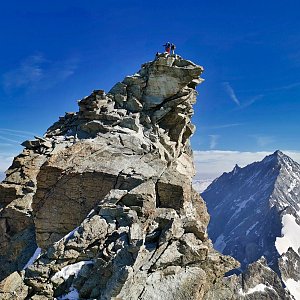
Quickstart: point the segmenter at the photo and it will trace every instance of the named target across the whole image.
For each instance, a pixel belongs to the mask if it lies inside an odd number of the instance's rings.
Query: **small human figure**
[[[168,42],[164,45],[163,45],[165,48],[165,53],[166,51],[169,55],[170,53],[171,48],[171,44],[172,43]]]
[[[172,55],[176,54],[175,53],[175,51],[176,47],[175,44],[172,43],[171,46]]]

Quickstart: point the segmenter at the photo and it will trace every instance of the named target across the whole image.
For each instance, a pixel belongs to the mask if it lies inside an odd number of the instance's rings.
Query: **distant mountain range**
[[[212,240],[216,249],[225,254],[230,255],[240,261],[242,270],[262,256],[266,258],[269,266],[278,273],[290,292],[296,299],[300,299],[300,258],[299,254],[300,240],[300,165],[279,150],[259,161],[242,168],[236,165],[230,173],[224,173],[211,184],[201,195],[206,202],[211,219],[208,228],[208,233]]]

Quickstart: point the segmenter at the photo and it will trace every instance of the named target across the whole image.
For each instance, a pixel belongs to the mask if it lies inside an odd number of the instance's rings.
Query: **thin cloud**
[[[254,135],[250,136],[253,137],[256,141],[256,142],[259,147],[264,147],[269,145],[275,142],[275,141],[274,137],[270,136],[260,135]]]
[[[230,82],[223,82],[223,87],[224,85],[225,90],[229,96],[232,101],[236,104],[237,104],[238,108],[236,109],[243,109],[253,104],[257,101],[264,97],[264,94],[260,94],[253,97],[248,100],[249,101],[244,102],[240,101],[241,100],[237,98],[236,93],[232,87],[229,83]]]
[[[45,61],[42,55],[38,54],[39,55],[33,55],[24,59],[17,68],[9,71],[3,75],[3,84],[5,91],[9,91],[12,89],[17,89],[31,84],[35,84],[42,79],[44,75],[44,71],[42,65]]]
[[[210,149],[214,149],[217,145],[218,141],[220,137],[219,135],[209,135],[210,139]]]
[[[296,82],[288,84],[281,86],[272,88],[268,88],[260,90],[257,90],[258,93],[259,91],[263,93],[265,93],[261,95],[264,96],[264,94],[273,94],[271,93],[287,90],[289,90],[300,87],[300,82]],[[247,93],[251,91],[252,93],[253,91],[253,89],[249,90],[244,90],[241,92]]]
[[[9,146],[15,146],[15,144],[19,144],[20,145],[24,140],[29,139],[36,135],[35,133],[27,131],[10,129],[6,128],[0,128],[0,141],[4,141],[9,143],[0,143],[0,146],[6,147]]]
[[[227,93],[232,101],[239,106],[240,106],[240,102],[236,95],[235,91],[233,89],[229,83],[230,82],[224,82],[223,85]]]
[[[1,131],[5,131],[14,133],[18,133],[30,135],[37,135],[34,133],[29,131],[17,130],[5,128],[0,128]]]
[[[0,130],[0,134],[4,134],[10,136],[22,138],[28,138],[29,136],[28,134],[24,135],[26,134],[21,134],[17,133],[7,132]]]
[[[245,108],[252,105],[253,104],[257,101],[263,98],[265,96],[262,94],[255,96],[251,98],[251,99],[240,106],[240,108]]]
[[[13,160],[13,157],[17,154],[12,152],[13,153],[0,153],[0,181],[2,181],[4,179],[5,175],[4,173],[8,168],[11,164]]]
[[[63,81],[72,75],[75,71],[77,67],[78,60],[73,58],[62,61],[58,61],[54,62],[47,59],[41,54],[37,54],[28,57],[21,61],[18,67],[7,72],[3,74],[2,80],[2,84],[4,89],[7,93],[20,89],[28,89],[32,90],[39,89],[46,89],[52,87],[58,83]]]
[[[233,123],[229,124],[225,124],[210,126],[204,126],[200,128],[207,130],[208,129],[218,129],[229,128],[244,125],[241,123]]]
[[[300,82],[297,82],[293,83],[277,87],[268,89],[265,89],[264,92],[269,92],[269,93],[282,91],[286,90],[290,90],[295,88],[300,87]]]
[[[14,143],[18,143],[19,145],[20,141],[11,139],[3,136],[0,136],[0,140],[8,141],[9,142]]]

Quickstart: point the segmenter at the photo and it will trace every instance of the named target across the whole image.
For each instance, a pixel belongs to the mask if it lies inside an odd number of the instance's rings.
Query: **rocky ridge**
[[[194,169],[189,140],[195,129],[190,120],[197,94],[195,88],[201,81],[202,68],[176,55],[159,54],[154,61],[144,64],[139,72],[116,84],[107,94],[101,90],[96,90],[89,96],[79,101],[79,112],[67,113],[48,129],[44,136],[23,143],[24,151],[15,158],[0,187],[0,299],[8,299],[118,299],[206,299],[226,272],[239,266],[235,260],[214,250],[206,232],[209,216],[202,198],[191,188]]]

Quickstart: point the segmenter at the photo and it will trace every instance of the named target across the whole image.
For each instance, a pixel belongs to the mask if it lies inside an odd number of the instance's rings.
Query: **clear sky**
[[[177,53],[203,66],[205,82],[198,88],[199,96],[193,120],[198,129],[192,141],[193,150],[206,151],[219,150],[223,151],[256,152],[282,150],[300,151],[299,130],[300,98],[300,1],[242,1],[177,1],[92,0],[86,1],[69,0],[35,1],[31,0],[21,1],[12,0],[1,3],[0,18],[0,55],[0,99],[1,103],[0,124],[0,169],[20,150],[19,143],[35,134],[42,135],[49,126],[67,111],[77,111],[77,101],[95,89],[108,89],[127,75],[135,73],[142,63],[153,59],[155,52],[163,50],[162,46],[167,40],[177,44]]]

